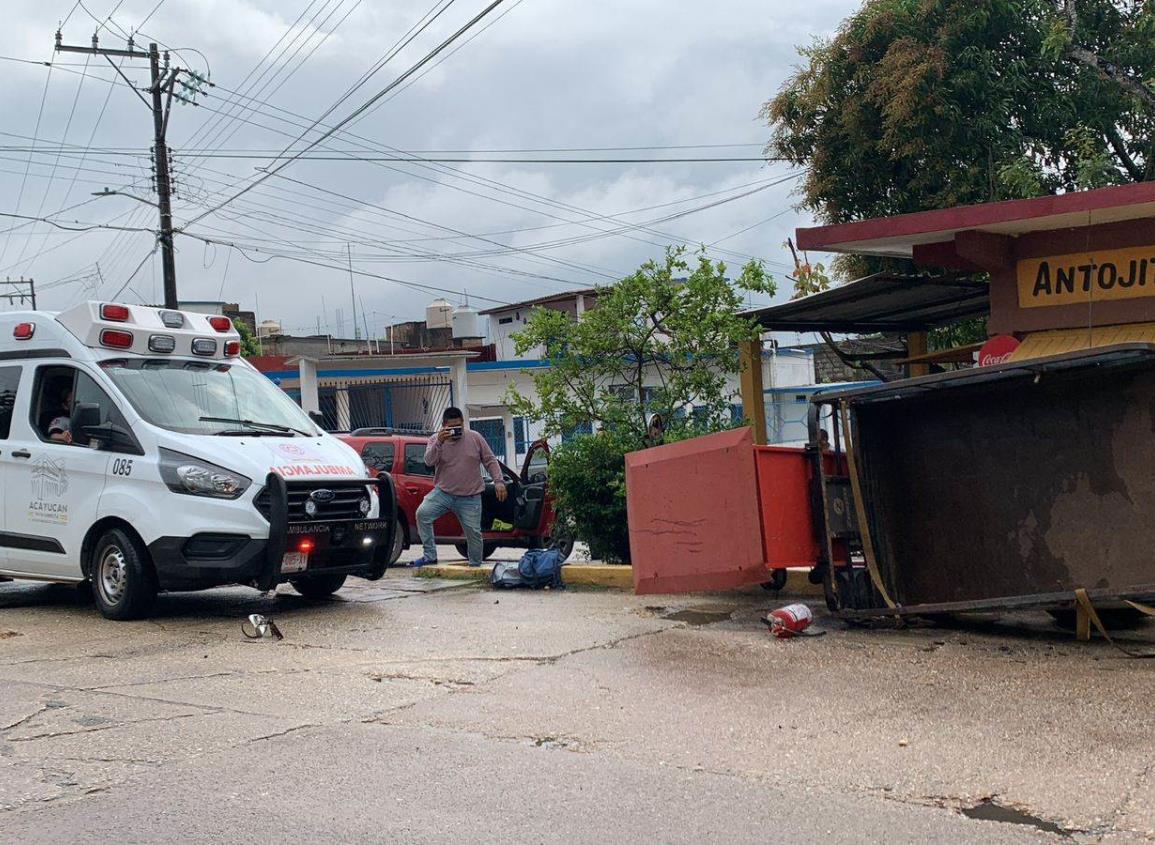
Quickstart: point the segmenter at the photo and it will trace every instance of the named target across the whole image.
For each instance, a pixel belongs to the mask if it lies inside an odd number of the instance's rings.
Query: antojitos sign
[[[1050,307],[1099,301],[1155,297],[1155,247],[1139,247],[1078,253],[1022,260],[1017,263],[1017,282],[1020,308]]]

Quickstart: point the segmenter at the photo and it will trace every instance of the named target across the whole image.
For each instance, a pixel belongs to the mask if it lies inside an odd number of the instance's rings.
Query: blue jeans
[[[463,528],[467,543],[469,566],[481,566],[483,558],[483,544],[481,527],[482,509],[481,495],[458,496],[447,493],[436,486],[423,500],[416,513],[419,534],[422,541],[424,556],[427,561],[436,560],[437,555],[434,528],[434,521],[450,511],[455,515]]]

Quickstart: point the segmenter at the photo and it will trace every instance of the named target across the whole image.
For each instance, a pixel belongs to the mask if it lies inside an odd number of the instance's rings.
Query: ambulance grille
[[[369,489],[363,482],[343,482],[335,481],[330,483],[308,482],[287,482],[288,504],[288,518],[290,522],[314,522],[359,519],[364,518],[360,508],[361,500],[370,496]],[[254,500],[255,506],[265,518],[269,520],[271,497],[270,491],[266,487]],[[317,514],[311,518],[306,514],[305,505],[317,490],[328,490],[334,495],[326,501],[323,493],[321,498],[314,497],[317,507]]]

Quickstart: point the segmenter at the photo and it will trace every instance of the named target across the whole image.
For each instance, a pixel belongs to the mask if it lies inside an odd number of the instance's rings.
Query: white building
[[[577,319],[596,306],[598,290],[587,289],[547,296],[480,312],[480,317],[488,319],[495,360],[482,360],[479,352],[460,349],[414,353],[288,357],[265,371],[307,409],[324,412],[329,426],[342,431],[371,425],[416,430],[434,427],[443,408],[451,404],[462,407],[472,427],[485,436],[496,454],[512,467],[519,467],[529,445],[541,436],[541,425],[513,414],[505,401],[511,388],[532,399],[537,398],[533,374],[550,365],[542,349],[531,349],[517,356],[512,336],[524,328],[535,308],[559,310]],[[813,353],[803,349],[783,349],[770,342],[764,350],[762,361],[771,442],[798,439],[797,413],[804,414],[804,404],[791,395],[787,401],[798,405],[779,409],[787,388],[811,386],[814,381]],[[742,415],[738,374],[727,376],[733,418],[740,419]],[[656,371],[643,389],[660,386]]]

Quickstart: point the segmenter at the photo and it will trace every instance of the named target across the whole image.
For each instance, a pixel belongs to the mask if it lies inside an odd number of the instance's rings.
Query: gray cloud
[[[599,230],[662,217],[748,190],[739,187],[787,175],[781,164],[550,166],[506,164],[440,165],[296,162],[226,209],[189,228],[213,239],[248,244],[245,254],[181,237],[177,273],[183,298],[234,298],[294,328],[314,326],[324,296],[330,330],[335,307],[350,312],[347,274],[268,256],[281,251],[340,266],[349,239],[357,269],[503,302],[608,279],[660,254],[665,238],[633,231],[633,237],[589,237]],[[794,46],[831,31],[857,4],[851,0],[816,0],[806,4],[733,0],[700,3],[525,0],[484,33],[354,127],[356,134],[403,150],[751,143],[761,145],[768,134],[756,113],[798,61]],[[320,114],[429,8],[430,2],[363,0],[167,0],[143,30],[171,46],[197,48],[210,61],[213,80],[233,90],[306,8],[333,11],[325,31],[347,10],[355,10],[275,94],[260,94],[274,106],[311,118]],[[151,234],[95,231],[80,235],[33,224],[0,236],[0,273],[33,275],[44,288],[44,307],[63,307],[88,296],[110,296],[152,249]],[[290,138],[256,126],[230,123],[222,136],[203,131],[229,96],[219,88],[200,107],[175,107],[170,132],[179,183],[177,220],[189,221],[253,176],[263,160],[194,159],[192,150],[210,140],[231,148],[280,149]],[[149,192],[147,160],[95,154],[85,159],[36,155],[20,198],[27,153],[0,151],[0,210],[36,216],[80,202],[105,185]],[[784,262],[783,239],[808,219],[791,210],[791,182],[655,227],[690,243],[709,243],[785,212],[720,244],[725,249]],[[86,145],[114,77],[106,62],[92,60],[82,81],[84,57],[70,56],[51,74],[38,137]],[[0,56],[49,59],[54,29],[74,0],[4,0],[6,26],[0,33]],[[33,136],[48,69],[2,61],[4,132]],[[93,142],[98,147],[146,148],[150,142],[149,113],[122,83],[113,88]],[[335,113],[343,117],[483,6],[462,0]],[[355,286],[376,331],[391,318],[416,317],[432,295],[382,280],[358,278]],[[150,208],[109,197],[61,215],[61,219],[154,226]],[[159,261],[147,260],[125,297],[153,300],[160,296]],[[155,0],[125,0],[114,20],[129,29],[155,6]],[[78,8],[65,28],[66,42],[87,43],[96,24]],[[489,239],[526,251],[544,242],[575,241],[534,256],[449,232],[494,233]],[[581,209],[604,216],[661,204],[612,224],[576,225]],[[243,118],[292,134],[292,125],[244,110]],[[107,14],[115,0],[85,2],[99,18]],[[179,61],[205,71],[201,56],[181,50]],[[712,151],[720,155],[757,155],[754,146]],[[319,193],[288,179],[311,183],[353,200]],[[465,255],[460,261],[430,260],[435,253]],[[22,145],[25,139],[0,135],[0,146]],[[131,77],[144,81],[145,68],[125,65]],[[102,43],[119,47],[122,40],[102,31]],[[299,59],[321,38],[307,39]],[[333,139],[339,149],[358,145]],[[0,230],[22,222],[5,219]]]

